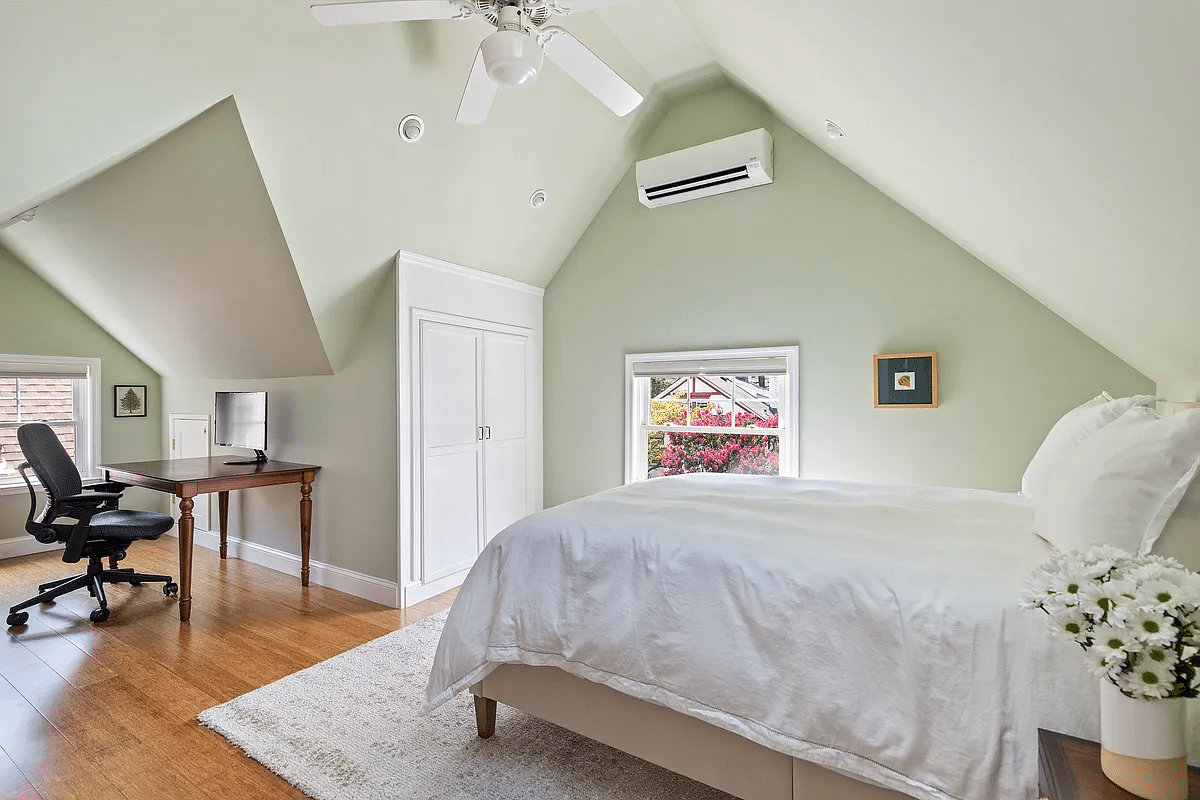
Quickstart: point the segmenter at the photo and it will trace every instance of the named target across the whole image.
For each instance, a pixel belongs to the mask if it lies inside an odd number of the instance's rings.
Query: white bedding
[[[498,535],[481,554],[455,601],[439,645],[427,690],[428,708],[436,708],[502,662],[549,665],[693,716],[783,752],[926,799],[1013,800],[1035,796],[1037,726],[1097,738],[1097,690],[1076,647],[1051,639],[1039,614],[1015,607],[1023,576],[1053,553],[1031,530],[1032,506],[1014,493],[741,476],[696,475],[657,479],[603,492],[529,516]]]

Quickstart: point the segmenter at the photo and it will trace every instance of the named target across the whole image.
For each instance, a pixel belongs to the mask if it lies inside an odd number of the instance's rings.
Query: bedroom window
[[[51,426],[76,464],[83,479],[93,478],[99,450],[99,359],[51,358],[0,355],[0,489],[25,487],[16,468],[25,460],[17,442],[17,427],[28,422],[41,421]]]
[[[778,347],[626,355],[626,483],[656,477],[698,472],[798,476],[796,420],[798,416],[798,347]]]

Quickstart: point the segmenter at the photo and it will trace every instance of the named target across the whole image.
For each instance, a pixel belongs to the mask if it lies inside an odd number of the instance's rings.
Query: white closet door
[[[509,525],[529,513],[527,485],[527,361],[528,337],[485,330],[483,334],[484,349],[483,368],[485,443],[485,542]]]
[[[482,521],[480,498],[483,475],[480,402],[481,332],[470,328],[422,320],[420,327],[421,444],[422,448],[421,503],[422,581],[427,582],[470,568],[479,552]]]

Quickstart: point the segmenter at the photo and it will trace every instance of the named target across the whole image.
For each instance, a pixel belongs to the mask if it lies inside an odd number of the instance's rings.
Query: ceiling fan
[[[367,2],[338,2],[313,4],[311,10],[318,23],[328,26],[401,21],[449,19],[465,19],[478,15],[495,25],[497,30],[484,39],[476,56],[455,120],[462,124],[482,124],[487,118],[499,85],[514,88],[534,84],[540,75],[545,55],[619,116],[626,116],[644,100],[638,92],[564,28],[545,25],[552,16],[593,10],[636,1],[632,0],[371,0]]]

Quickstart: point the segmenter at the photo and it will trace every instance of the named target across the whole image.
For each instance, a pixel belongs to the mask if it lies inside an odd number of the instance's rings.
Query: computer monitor
[[[226,460],[225,464],[253,464],[268,461],[265,453],[267,438],[267,391],[253,392],[215,392],[214,440],[217,445],[253,449],[256,456],[252,459]]]

